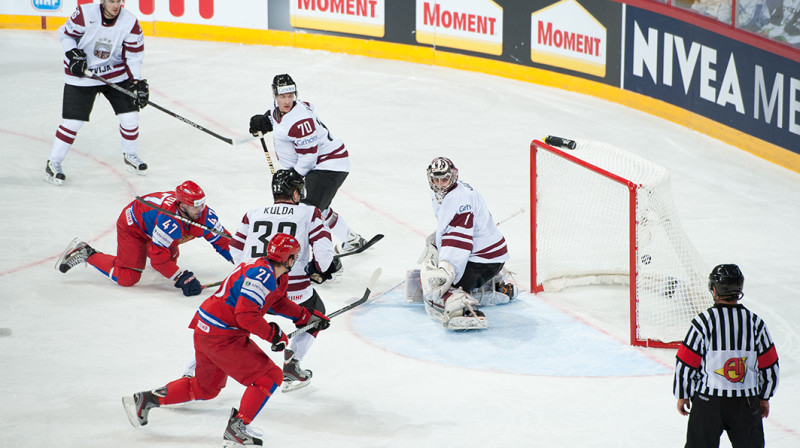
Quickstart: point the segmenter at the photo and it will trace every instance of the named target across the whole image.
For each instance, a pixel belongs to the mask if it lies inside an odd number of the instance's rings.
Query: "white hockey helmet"
[[[434,192],[437,202],[441,203],[447,193],[457,186],[458,176],[458,170],[450,159],[445,157],[436,157],[429,165],[427,169],[427,175],[430,188]]]

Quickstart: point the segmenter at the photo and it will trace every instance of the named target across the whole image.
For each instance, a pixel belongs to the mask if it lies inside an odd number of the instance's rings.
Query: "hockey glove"
[[[88,67],[87,62],[87,58],[86,54],[82,49],[74,48],[64,53],[68,60],[68,68],[71,73],[79,77],[84,77],[86,71]]]
[[[194,274],[190,271],[186,270],[181,273],[178,277],[175,283],[175,287],[182,289],[184,295],[188,297],[189,296],[194,296],[200,294],[202,291],[202,287],[199,281],[195,278]]]
[[[263,135],[268,133],[272,131],[273,127],[269,117],[269,113],[261,115],[255,115],[251,117],[250,122],[250,132],[253,136],[258,137],[260,132]]]
[[[423,292],[426,294],[432,294],[438,297],[442,297],[447,292],[455,278],[455,272],[453,267],[448,261],[440,261],[437,267],[431,260],[422,265],[420,276]]]
[[[298,328],[300,328],[310,324],[316,324],[316,330],[321,331],[327,329],[330,325],[330,319],[321,312],[315,309],[305,308],[300,318],[295,323]]]
[[[136,94],[135,104],[141,109],[145,107],[148,103],[149,97],[149,86],[146,79],[142,79],[135,83],[134,83],[131,91]]]
[[[340,272],[343,268],[340,259],[334,258],[328,270],[322,272],[318,269],[315,261],[313,260],[308,263],[305,268],[306,273],[312,282],[319,284],[331,279],[335,273]]]
[[[288,343],[288,339],[285,333],[280,329],[279,325],[273,322],[268,323],[272,329],[272,335],[269,341],[272,345],[271,346],[271,350],[275,352],[279,352],[284,350]]]

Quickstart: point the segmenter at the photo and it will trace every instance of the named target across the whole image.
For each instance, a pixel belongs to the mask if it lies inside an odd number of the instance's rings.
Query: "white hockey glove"
[[[417,262],[419,264],[421,264],[431,259],[434,264],[438,263],[438,250],[435,244],[435,233],[426,236],[425,247]]]
[[[433,263],[431,259],[421,266],[420,276],[423,292],[426,294],[432,294],[440,298],[450,287],[455,277],[455,272],[453,267],[448,261],[441,261],[438,266]]]

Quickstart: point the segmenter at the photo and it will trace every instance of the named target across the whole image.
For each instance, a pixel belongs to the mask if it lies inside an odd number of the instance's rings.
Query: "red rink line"
[[[98,164],[116,176],[120,181],[133,195],[137,195],[133,186],[116,167],[89,154],[80,150],[73,146],[70,151],[71,154],[76,154]],[[0,272],[0,277],[18,272],[22,272],[45,263],[54,262],[61,254],[59,253],[53,256],[9,269],[5,271]],[[39,137],[29,135],[4,129],[0,129],[0,135],[6,135],[20,137],[36,141],[45,145],[50,145],[52,142]],[[115,232],[116,223],[114,223],[99,234],[88,240],[97,240]],[[65,188],[63,187],[52,186],[52,188]],[[65,242],[65,247],[68,242]]]

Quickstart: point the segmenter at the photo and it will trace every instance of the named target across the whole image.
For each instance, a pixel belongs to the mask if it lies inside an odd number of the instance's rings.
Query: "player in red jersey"
[[[117,221],[117,256],[100,253],[85,242],[74,239],[56,263],[56,268],[65,273],[80,263],[88,263],[121,286],[132,286],[138,282],[145,267],[146,261],[149,257],[152,267],[175,283],[175,287],[182,289],[184,295],[189,296],[200,294],[202,286],[191,271],[180,269],[177,263],[180,245],[200,236],[212,244],[216,251],[227,260],[232,262],[229,246],[230,238],[222,235],[227,233],[213,210],[206,206],[205,192],[193,181],[187,181],[176,187],[175,191],[151,193],[142,197],[146,203],[135,199],[123,209]],[[181,220],[175,216],[200,224],[196,226]],[[163,213],[159,208],[171,214]]]
[[[140,392],[122,399],[131,424],[137,427],[147,425],[149,411],[156,407],[196,400],[209,400],[217,396],[226,383],[228,375],[246,387],[238,409],[233,408],[223,437],[225,446],[263,445],[258,432],[249,425],[283,381],[283,372],[251,339],[251,334],[271,343],[271,350],[278,352],[285,349],[289,340],[276,323],[265,321],[264,316],[268,311],[291,319],[299,326],[316,323],[316,330],[323,330],[329,327],[329,320],[324,314],[301,307],[287,298],[288,274],[295,262],[300,251],[299,241],[288,234],[278,233],[270,240],[266,256],[240,263],[224,281],[218,290],[202,304],[189,325],[194,331],[196,367],[194,376],[180,378],[158,389]]]

